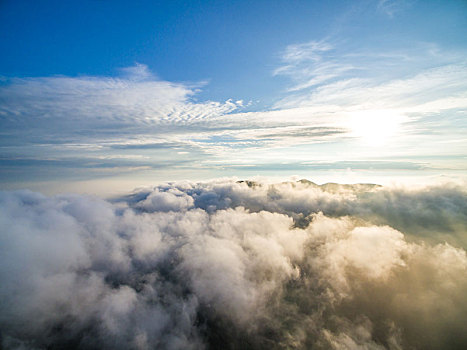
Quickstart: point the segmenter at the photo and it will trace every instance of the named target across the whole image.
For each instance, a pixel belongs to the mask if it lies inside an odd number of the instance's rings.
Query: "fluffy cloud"
[[[467,259],[465,249],[467,192],[461,187],[445,186],[417,189],[394,189],[370,185],[316,185],[308,181],[273,184],[221,180],[207,183],[174,183],[143,190],[109,202],[97,198],[73,195],[46,197],[29,191],[3,192],[0,196],[0,325],[2,346],[7,349],[76,348],[196,349],[207,348],[308,348],[339,349],[464,348],[467,342],[463,328],[466,322]]]

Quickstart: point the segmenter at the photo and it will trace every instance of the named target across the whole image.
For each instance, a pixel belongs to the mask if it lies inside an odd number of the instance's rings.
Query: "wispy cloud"
[[[439,126],[455,135],[458,128],[465,130],[467,124],[454,116],[467,107],[467,62],[462,53],[443,52],[436,45],[423,43],[406,50],[400,49],[389,52],[368,52],[363,49],[350,50],[346,45],[327,44],[323,42],[311,42],[307,44],[292,45],[285,50],[282,57],[282,65],[274,71],[275,75],[280,74],[289,77],[293,85],[288,88],[286,96],[273,105],[279,111],[294,110],[308,111],[313,121],[320,116],[350,130],[355,125],[355,118],[370,119],[364,116],[372,114],[371,118],[374,122],[384,124],[390,119],[403,123],[404,128],[398,129],[406,135],[429,133]],[[430,123],[425,122],[431,118]]]
[[[184,125],[201,121],[206,118],[231,112],[237,108],[237,104],[233,101],[196,103],[190,101],[190,97],[194,95],[198,86],[157,80],[152,77],[145,66],[140,65],[125,69],[125,77],[118,78],[96,77],[78,77],[74,78],[61,76],[42,78],[14,78],[6,81],[0,88],[2,122],[7,123],[23,122],[34,128],[51,130],[53,128],[59,128],[61,132],[77,133],[83,131],[105,132],[105,130],[124,131],[123,127],[137,128],[170,125]]]
[[[394,16],[398,13],[402,11],[409,6],[414,1],[408,0],[379,0],[377,4],[377,9],[382,12],[388,16],[392,18]]]
[[[14,163],[26,165],[29,160],[52,160],[61,165],[83,163],[87,168],[110,169],[106,164],[124,160],[128,169],[161,167],[210,168],[244,165],[267,168],[269,164],[292,163],[301,166],[311,163],[373,161],[409,155],[414,165],[419,163],[416,158],[429,155],[458,156],[465,154],[467,124],[464,111],[467,107],[467,63],[462,53],[442,51],[437,45],[422,43],[409,49],[399,49],[388,52],[369,52],[362,48],[353,49],[341,43],[323,40],[287,46],[282,53],[281,63],[272,73],[290,78],[291,84],[271,108],[255,112],[242,112],[243,101],[195,101],[196,94],[204,84],[177,83],[160,80],[144,64],[122,69],[120,77],[71,77],[13,78],[4,80],[0,86],[0,151],[2,167],[11,167]],[[443,164],[427,164],[427,167],[447,167]]]
[[[96,159],[97,166],[104,155],[123,158],[134,157],[135,150],[163,150],[155,157],[150,158],[152,162],[163,163],[167,153],[178,154],[182,147],[188,148],[193,157],[200,149],[195,142],[189,141],[201,130],[206,130],[206,125],[212,126],[211,120],[228,114],[242,106],[242,101],[231,101],[219,102],[213,101],[195,102],[192,98],[203,84],[173,83],[157,79],[144,64],[123,69],[120,77],[93,77],[89,76],[77,77],[56,76],[50,77],[5,79],[0,86],[0,153],[3,163],[25,160],[53,158],[57,160],[83,159],[83,155]]]
[[[333,54],[335,51],[333,45],[325,41],[313,41],[306,43],[289,45],[284,51],[281,58],[283,65],[274,70],[274,75],[283,75],[289,77],[293,81],[294,85],[287,90],[289,91],[296,91],[315,86],[326,82],[352,69],[353,67],[342,62],[337,62]]]

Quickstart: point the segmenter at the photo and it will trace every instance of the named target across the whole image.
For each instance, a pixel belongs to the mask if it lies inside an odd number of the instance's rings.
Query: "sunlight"
[[[357,112],[351,114],[349,120],[350,123],[349,127],[351,131],[351,135],[360,139],[364,143],[374,147],[379,146],[383,146],[389,143],[391,138],[397,134],[400,130],[400,126],[405,118],[404,116],[397,112],[392,110],[366,110]]]

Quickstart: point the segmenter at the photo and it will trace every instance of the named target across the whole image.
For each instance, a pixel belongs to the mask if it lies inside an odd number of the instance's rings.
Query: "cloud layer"
[[[417,43],[409,47],[400,46],[382,51],[352,47],[335,39],[325,39],[286,46],[272,75],[285,77],[291,84],[271,98],[275,101],[267,106],[245,103],[241,100],[199,101],[197,94],[206,83],[195,84],[164,81],[153,75],[145,65],[139,64],[125,69],[116,77],[88,76],[69,77],[64,76],[13,78],[2,78],[0,84],[0,152],[1,182],[10,182],[23,177],[27,187],[39,177],[48,182],[57,175],[62,179],[93,180],[100,177],[155,170],[185,171],[183,178],[189,178],[193,170],[210,172],[208,178],[233,175],[239,168],[254,167],[266,175],[272,175],[268,168],[286,164],[288,169],[327,169],[323,162],[336,165],[340,162],[383,161],[400,169],[442,170],[449,175],[465,169],[465,109],[467,105],[467,71],[464,51],[447,51],[432,43]],[[381,2],[386,7],[394,2]]]
[[[466,323],[467,259],[466,255],[467,191],[463,188],[448,185],[418,189],[393,189],[370,185],[316,185],[306,180],[277,184],[221,180],[207,183],[174,183],[137,191],[125,197],[106,201],[97,198],[73,195],[50,197],[27,191],[3,192],[0,196],[0,325],[2,346],[7,349],[75,348],[80,349],[144,349],[155,348],[178,349],[230,348],[405,349],[465,348],[467,340],[463,327]]]

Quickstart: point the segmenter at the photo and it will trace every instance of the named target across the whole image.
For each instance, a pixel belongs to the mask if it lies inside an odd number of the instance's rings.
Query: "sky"
[[[2,189],[28,188],[46,193],[80,192],[101,194],[127,190],[142,185],[186,179],[201,180],[222,177],[304,177],[320,183],[329,181],[386,183],[405,176],[415,182],[428,179],[464,179],[467,171],[467,3],[463,1],[370,0],[354,1],[113,1],[100,0],[72,2],[2,0],[0,5],[0,185]]]
[[[0,349],[292,349],[467,349],[467,9],[466,0],[236,1],[0,0]]]

